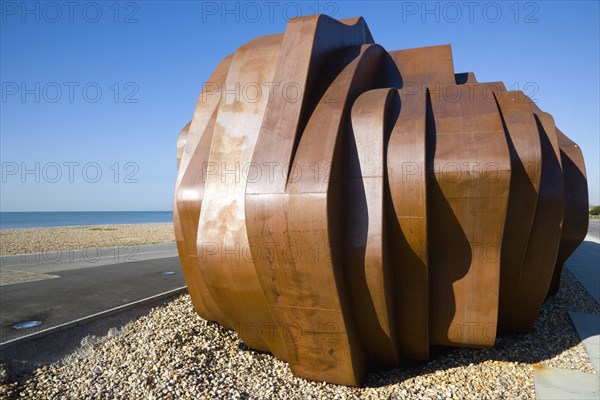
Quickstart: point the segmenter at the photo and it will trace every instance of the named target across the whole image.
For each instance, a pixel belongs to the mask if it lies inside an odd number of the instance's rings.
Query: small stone
[[[39,368],[21,382],[8,382],[0,385],[0,398],[146,398],[150,399],[207,398],[264,399],[273,398],[308,399],[332,398],[337,399],[489,399],[506,398],[522,400],[534,398],[533,371],[531,364],[540,363],[553,367],[593,373],[593,368],[565,311],[571,310],[600,314],[600,306],[565,269],[560,291],[555,298],[544,305],[532,332],[524,335],[499,334],[495,346],[484,352],[472,349],[455,349],[432,357],[430,361],[390,370],[373,372],[367,376],[367,387],[357,388],[307,381],[292,375],[288,365],[269,354],[250,351],[234,332],[225,329],[214,323],[202,320],[195,312],[188,295],[182,296],[119,329],[112,330],[104,337],[87,337],[75,352],[57,363]],[[178,338],[187,345],[173,345],[172,338]]]

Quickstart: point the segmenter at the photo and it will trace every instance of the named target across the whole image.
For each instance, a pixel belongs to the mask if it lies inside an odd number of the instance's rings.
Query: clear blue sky
[[[588,174],[591,204],[599,204],[599,2],[475,2],[432,3],[391,1],[291,2],[196,2],[192,1],[82,2],[67,6],[64,2],[2,2],[0,51],[2,92],[0,152],[3,170],[0,210],[4,211],[103,210],[170,210],[176,172],[175,145],[179,130],[190,118],[201,87],[221,58],[256,36],[284,31],[288,17],[319,12],[339,18],[363,15],[377,42],[389,50],[451,43],[456,72],[474,71],[480,82],[503,80],[510,89],[523,88],[543,109],[553,115],[558,126],[583,148]],[[35,171],[22,177],[23,168]]]

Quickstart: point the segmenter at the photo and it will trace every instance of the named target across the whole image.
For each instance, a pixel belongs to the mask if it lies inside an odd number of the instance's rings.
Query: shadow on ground
[[[560,289],[556,296],[549,298],[540,311],[532,331],[526,334],[507,334],[499,333],[494,347],[489,349],[435,348],[430,361],[421,363],[416,362],[408,366],[391,370],[385,370],[369,373],[364,387],[378,387],[398,383],[417,376],[492,360],[520,363],[535,364],[550,359],[579,344],[581,341],[569,317],[568,312],[572,311],[596,314],[600,314],[600,306],[566,267],[562,273]]]

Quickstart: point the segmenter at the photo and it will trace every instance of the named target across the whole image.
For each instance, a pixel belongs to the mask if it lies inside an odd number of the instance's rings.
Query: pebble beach
[[[51,227],[38,228],[10,229],[0,231],[0,255],[10,255],[89,248],[151,244],[175,241],[173,223],[158,223],[156,224],[133,224]]]
[[[183,295],[118,329],[113,329],[104,337],[85,337],[76,351],[58,363],[42,367],[14,382],[6,382],[0,386],[0,398],[94,399],[98,398],[131,399],[176,399],[183,398],[214,399],[500,399],[535,399],[533,376],[534,364],[593,373],[593,369],[566,311],[600,313],[600,306],[567,270],[563,273],[561,291],[544,305],[532,332],[522,335],[500,335],[492,349],[436,349],[431,361],[391,370],[370,373],[363,388],[355,388],[307,381],[293,376],[287,364],[268,354],[238,348],[240,342],[235,332],[227,330],[215,323],[201,319],[194,311],[188,295]]]

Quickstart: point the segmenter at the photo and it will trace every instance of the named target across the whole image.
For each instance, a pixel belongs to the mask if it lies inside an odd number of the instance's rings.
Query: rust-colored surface
[[[174,218],[178,250],[193,304],[200,316],[235,330],[247,345],[287,361],[293,373],[307,379],[359,386],[369,368],[400,366],[408,359],[428,359],[431,345],[477,347],[493,346],[498,330],[522,332],[530,330],[545,298],[557,291],[562,265],[583,239],[587,228],[587,182],[580,148],[555,127],[553,118],[520,91],[507,91],[501,82],[479,83],[472,72],[455,74],[450,45],[387,52],[375,43],[362,17],[339,21],[320,15],[292,19],[284,33],[256,38],[223,60],[205,85],[191,120],[182,130],[177,143],[178,176],[175,189]]]

